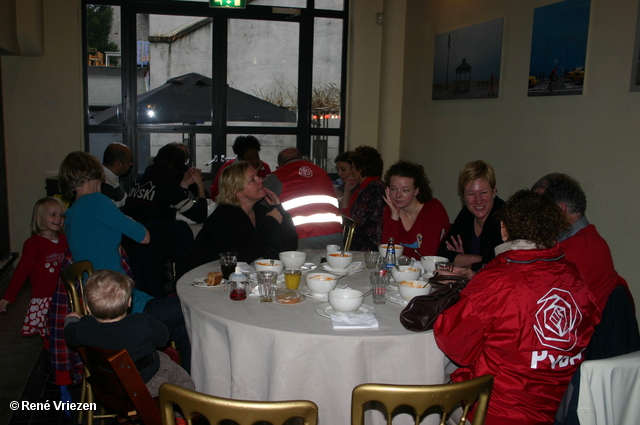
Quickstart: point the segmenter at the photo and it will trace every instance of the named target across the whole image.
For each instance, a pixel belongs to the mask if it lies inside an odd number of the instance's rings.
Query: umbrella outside
[[[197,73],[191,73],[170,79],[163,85],[137,97],[137,115],[139,124],[194,123],[211,121],[212,79]],[[274,122],[296,122],[296,113],[233,88],[227,86],[227,121]],[[120,123],[118,117],[122,110],[123,105],[119,104],[98,113],[91,118],[91,124],[115,124]]]

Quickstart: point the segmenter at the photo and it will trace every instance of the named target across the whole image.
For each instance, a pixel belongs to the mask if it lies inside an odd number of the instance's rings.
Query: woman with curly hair
[[[394,237],[395,242],[413,249],[404,251],[407,255],[417,259],[426,255],[435,255],[441,240],[448,231],[450,226],[447,212],[441,202],[432,196],[432,192],[426,175],[423,166],[415,163],[401,160],[390,167],[385,176],[385,182],[387,186],[384,199],[387,205],[384,211],[382,241],[387,241],[389,237]]]
[[[385,204],[384,198],[385,194],[385,185],[381,178],[383,171],[383,161],[379,152],[373,147],[362,145],[354,150],[350,157],[352,161],[352,175],[359,185],[358,190],[353,192],[349,200],[346,213],[355,221],[356,227],[352,243],[351,249],[364,251],[376,249],[381,240],[382,232],[382,221]]]
[[[522,190],[512,196],[498,215],[504,243],[496,247],[496,257],[474,276],[461,293],[459,301],[440,315],[434,326],[434,335],[439,348],[460,367],[450,375],[454,383],[488,374],[494,376],[493,389],[485,423],[498,424],[532,424],[553,423],[555,414],[571,378],[584,358],[583,351],[589,342],[595,326],[600,320],[600,313],[593,296],[575,265],[564,258],[564,253],[556,242],[559,233],[567,227],[567,219],[561,210],[551,199],[534,192]]]

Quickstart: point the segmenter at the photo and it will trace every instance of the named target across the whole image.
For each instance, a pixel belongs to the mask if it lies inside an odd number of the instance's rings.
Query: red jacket
[[[602,312],[611,293],[616,286],[622,285],[628,288],[627,283],[615,270],[610,249],[607,243],[599,234],[594,225],[590,224],[571,237],[559,243],[566,255],[566,259],[575,263],[590,289],[594,295],[598,306]]]
[[[573,374],[584,359],[583,352],[593,333],[593,328],[600,320],[600,313],[592,295],[574,264],[564,259],[562,250],[558,246],[545,250],[532,249],[510,250],[501,253],[474,276],[461,294],[459,302],[443,312],[434,325],[435,338],[442,351],[461,367],[450,376],[454,382],[489,374],[496,377],[485,424],[533,424],[552,423],[560,401]]]
[[[22,254],[9,285],[3,298],[12,303],[14,303],[25,281],[29,278],[31,285],[31,298],[45,298],[52,297],[57,285],[61,269],[62,260],[64,259],[64,253],[68,246],[66,236],[60,233],[57,244],[41,235],[33,235],[24,242]]]
[[[282,183],[282,190],[279,196],[284,209],[290,213],[297,231],[299,240],[312,237],[330,235],[342,232],[341,217],[339,213],[338,204],[332,182],[327,173],[321,168],[307,161],[292,161],[278,168],[272,173]]]

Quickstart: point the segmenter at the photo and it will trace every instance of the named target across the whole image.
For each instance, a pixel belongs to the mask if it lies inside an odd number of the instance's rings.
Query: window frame
[[[338,151],[343,153],[345,141],[347,60],[349,9],[349,0],[344,0],[344,10],[322,10],[314,8],[315,0],[307,0],[307,8],[292,9],[293,14],[274,13],[274,9],[284,9],[270,6],[247,5],[246,9],[209,8],[208,3],[184,1],[150,0],[82,0],[83,56],[87,50],[87,5],[108,5],[120,7],[121,31],[122,123],[97,125],[89,123],[88,80],[88,62],[83,60],[85,150],[90,151],[90,134],[100,133],[121,134],[123,143],[129,146],[137,159],[138,146],[136,138],[137,133],[211,134],[211,158],[226,156],[226,134],[254,134],[295,135],[298,149],[305,155],[311,155],[311,139],[318,136],[338,137]],[[213,118],[210,125],[138,124],[136,113],[136,14],[155,14],[210,17],[213,21],[212,42],[212,108]],[[300,26],[298,76],[298,117],[296,125],[284,127],[228,125],[226,104],[227,70],[227,45],[228,23],[230,19],[258,20],[298,22]],[[340,121],[338,128],[327,128],[312,125],[312,112],[314,26],[316,18],[343,19],[342,36],[340,96]],[[134,169],[128,178],[132,179],[143,170],[138,169],[138,161],[134,159]],[[205,177],[212,178],[211,173],[207,171]],[[332,158],[326,161],[332,164]]]

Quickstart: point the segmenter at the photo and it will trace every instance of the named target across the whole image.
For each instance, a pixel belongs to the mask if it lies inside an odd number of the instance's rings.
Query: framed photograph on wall
[[[590,10],[590,0],[566,0],[534,9],[533,31],[528,82],[528,96],[582,95],[584,82]]]
[[[433,100],[497,98],[499,94],[503,25],[503,17],[494,20],[436,35],[435,45],[432,96]]]

